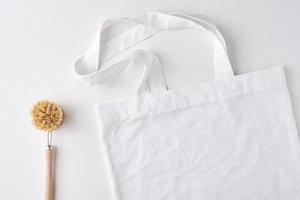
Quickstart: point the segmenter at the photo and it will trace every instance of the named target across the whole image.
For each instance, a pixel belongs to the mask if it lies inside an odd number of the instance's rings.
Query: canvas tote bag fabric
[[[75,65],[75,71],[80,78],[92,84],[103,85],[115,80],[130,63],[141,66],[144,70],[136,97],[119,100],[96,106],[102,142],[111,178],[114,199],[127,200],[266,200],[300,200],[300,148],[298,134],[293,115],[283,68],[277,67],[240,75],[234,75],[228,57],[224,39],[216,27],[205,21],[183,14],[169,14],[150,12],[133,17],[114,20],[110,19],[103,20],[99,33],[84,57],[80,58]],[[108,67],[102,69],[102,64],[117,54],[156,33],[166,30],[175,31],[180,29],[192,29],[209,33],[214,40],[215,76],[214,80],[187,88],[171,89],[167,87],[158,55],[140,49],[125,59],[112,64]],[[102,42],[101,31],[120,23],[127,23],[133,26],[109,41]]]

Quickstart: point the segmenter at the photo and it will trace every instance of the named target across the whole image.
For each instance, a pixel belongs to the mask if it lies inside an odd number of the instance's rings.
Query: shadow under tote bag
[[[240,75],[234,75],[228,58],[224,39],[216,27],[202,20],[187,15],[150,12],[135,17],[115,20],[107,19],[102,23],[100,33],[92,44],[86,55],[76,62],[75,71],[80,77],[92,84],[105,84],[119,76],[130,62],[144,67],[141,83],[136,97],[126,99],[96,106],[101,132],[101,137],[111,176],[114,199],[127,200],[264,200],[300,200],[300,147],[283,68],[278,67]],[[160,31],[169,30],[175,31],[179,29],[193,29],[210,33],[215,40],[215,79],[190,88],[176,89],[167,89],[158,57],[153,53],[138,51],[102,70],[100,61],[107,60],[124,50]],[[135,25],[109,42],[101,42],[101,31],[120,22]]]

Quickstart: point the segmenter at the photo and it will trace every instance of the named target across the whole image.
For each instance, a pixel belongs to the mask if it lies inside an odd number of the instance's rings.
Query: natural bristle
[[[56,103],[44,100],[36,103],[33,107],[31,111],[33,125],[38,129],[44,131],[48,132],[58,128],[62,123],[63,119],[63,111]]]

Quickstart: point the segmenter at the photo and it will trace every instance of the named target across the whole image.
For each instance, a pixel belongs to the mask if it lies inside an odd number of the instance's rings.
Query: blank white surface
[[[138,79],[139,69],[128,69],[125,76],[120,81],[109,88],[89,87],[76,79],[73,73],[73,64],[78,57],[82,55],[95,34],[101,16],[123,17],[134,13],[152,10],[165,11],[180,11],[201,16],[216,24],[224,34],[230,52],[230,56],[236,75],[278,65],[285,65],[297,123],[299,125],[300,105],[300,78],[300,37],[299,14],[300,2],[295,0],[246,0],[242,1],[234,0],[221,1],[213,0],[205,1],[199,0],[147,1],[143,0],[117,1],[111,0],[75,1],[57,0],[50,1],[24,0],[0,0],[0,51],[1,55],[0,66],[1,70],[0,77],[1,104],[0,125],[0,191],[1,199],[17,200],[21,199],[43,199],[44,147],[46,136],[32,128],[30,120],[30,108],[37,100],[44,99],[54,100],[62,106],[66,114],[63,126],[54,132],[54,142],[57,147],[56,172],[56,200],[83,200],[112,199],[98,136],[96,120],[93,106],[97,103],[133,95],[135,89],[133,86]],[[157,51],[163,62],[168,83],[171,88],[192,85],[210,79],[211,68],[206,65],[210,49],[209,44],[190,33],[184,31],[170,36],[165,33],[156,36],[140,46]],[[188,35],[186,43],[180,38]]]

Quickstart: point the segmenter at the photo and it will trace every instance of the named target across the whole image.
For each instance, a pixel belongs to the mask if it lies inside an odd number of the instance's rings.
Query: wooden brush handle
[[[54,150],[52,146],[48,146],[47,145],[45,154],[46,162],[46,166],[45,164],[46,169],[45,174],[45,200],[53,200],[53,187],[54,183],[53,179],[54,163]]]

